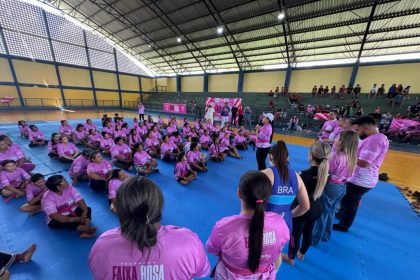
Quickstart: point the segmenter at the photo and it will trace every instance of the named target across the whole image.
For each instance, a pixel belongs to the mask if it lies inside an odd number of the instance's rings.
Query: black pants
[[[312,239],[312,234],[314,226],[316,219],[310,219],[310,220],[298,217],[293,219],[293,225],[292,236],[289,243],[289,250],[288,255],[290,259],[294,259],[299,250],[304,256],[311,245]],[[301,236],[302,237],[302,244],[301,241]]]
[[[238,125],[241,126],[243,125],[243,116],[245,115],[239,115],[238,120]]]
[[[234,125],[236,125],[236,113],[235,116],[233,113],[232,115],[231,124]]]
[[[270,147],[266,147],[268,148],[257,148],[256,153],[256,157],[258,165],[258,169],[259,171],[265,169],[266,169],[266,159],[268,154],[270,150]]]
[[[59,157],[59,160],[64,163],[71,163],[74,161],[69,159],[67,159],[69,158]]]
[[[90,179],[89,185],[92,190],[100,192],[105,191],[107,191],[107,182],[102,180],[98,180]]]
[[[339,224],[343,226],[348,229],[351,227],[356,216],[359,204],[360,201],[364,194],[368,192],[371,189],[355,185],[351,183],[347,183],[346,194],[343,198],[341,202],[341,206],[339,214],[340,220]]]
[[[53,219],[48,223],[48,225],[49,227],[57,229],[64,228],[74,230],[76,230],[80,223],[75,222],[71,223],[67,223],[59,222]],[[82,209],[79,207],[77,207],[74,212],[79,218],[82,214]],[[91,219],[91,208],[89,207],[87,207],[88,211],[87,216],[88,219]]]
[[[117,160],[116,160],[112,163],[114,163],[114,165],[122,169],[128,170],[129,167],[133,165],[130,163],[125,162]]]
[[[139,120],[143,120],[144,122],[144,114],[139,114]]]

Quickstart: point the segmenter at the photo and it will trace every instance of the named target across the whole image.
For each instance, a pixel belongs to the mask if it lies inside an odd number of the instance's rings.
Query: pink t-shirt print
[[[15,187],[18,187],[20,183],[24,181],[24,180],[28,180],[30,179],[30,175],[24,170],[22,168],[16,167],[15,171],[11,172],[4,170],[0,172],[0,189],[2,189],[6,187],[7,186],[11,185]]]
[[[117,192],[121,185],[123,181],[117,178],[110,180],[109,184],[108,185],[108,198],[111,199],[115,199],[116,197]]]
[[[260,267],[254,276],[248,268],[247,262],[248,260],[248,249],[249,227],[251,216],[241,214],[224,218],[216,223],[206,244],[206,248],[209,253],[220,256],[216,271],[217,279],[276,279],[276,275],[275,262],[281,253],[282,249],[289,239],[289,230],[284,220],[279,214],[271,212],[266,212],[264,223],[263,249],[261,257]],[[241,275],[249,275],[249,277],[241,277]]]
[[[358,160],[366,161],[369,165],[368,167],[364,167],[356,166],[353,176],[348,181],[360,187],[370,188],[374,188],[378,181],[379,169],[385,157],[389,147],[389,142],[386,136],[381,133],[376,133],[359,142],[358,151]]]
[[[99,176],[106,177],[108,173],[112,170],[112,166],[108,161],[104,160],[99,163],[96,163],[92,162],[88,165],[87,169],[87,173],[95,173],[99,175]]]
[[[142,165],[146,164],[146,163],[151,157],[147,152],[143,150],[142,152],[137,151],[134,155],[133,159],[134,165]]]
[[[203,245],[195,233],[185,228],[181,228],[169,226],[161,226],[157,235],[157,243],[149,250],[145,250],[144,254],[130,241],[123,236],[119,228],[115,228],[107,231],[100,236],[92,247],[89,257],[89,266],[95,280],[103,280],[128,279],[123,276],[130,272],[131,279],[169,279],[180,280],[205,277],[209,275],[210,267]]]

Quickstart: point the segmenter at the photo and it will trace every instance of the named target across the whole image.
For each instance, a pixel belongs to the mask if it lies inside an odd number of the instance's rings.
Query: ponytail
[[[322,142],[316,142],[310,146],[310,154],[312,155],[312,159],[318,164],[317,182],[313,197],[314,201],[321,197],[328,179],[329,173],[329,160],[331,156],[331,149],[330,145]]]
[[[288,150],[285,142],[283,141],[277,141],[277,143],[273,146],[271,148],[269,152],[273,159],[273,162],[282,178],[283,182],[284,182],[288,181],[289,177],[288,154]]]
[[[250,171],[241,176],[239,184],[239,192],[241,200],[243,200],[248,209],[255,210],[249,226],[248,249],[248,262],[247,262],[249,270],[254,273],[259,268],[263,247],[263,236],[265,212],[265,206],[271,194],[271,183],[267,176],[261,172],[255,171]]]

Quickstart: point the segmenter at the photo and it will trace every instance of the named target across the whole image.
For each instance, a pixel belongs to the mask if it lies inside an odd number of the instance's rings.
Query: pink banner
[[[406,119],[396,119],[394,118],[391,123],[389,131],[391,132],[404,131],[404,132],[408,130],[408,127],[416,127],[420,125],[420,122],[412,120]]]
[[[231,109],[235,104],[237,108],[238,107],[240,106],[242,102],[242,98],[219,98],[207,97],[206,102],[206,107],[211,104],[212,104],[214,109],[215,109],[214,120],[218,121],[221,120],[221,112],[224,105],[225,107],[225,103],[228,103],[228,105]],[[231,119],[231,113],[229,113],[229,119]]]
[[[329,113],[316,113],[313,118],[313,119],[318,120],[329,120]]]
[[[163,110],[166,112],[176,113],[185,114],[187,113],[187,105],[185,104],[179,104],[167,103],[163,103]]]

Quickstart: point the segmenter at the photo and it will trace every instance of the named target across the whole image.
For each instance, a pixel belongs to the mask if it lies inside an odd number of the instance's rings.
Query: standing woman
[[[346,183],[353,173],[357,163],[357,150],[359,139],[356,132],[348,130],[340,133],[334,144],[335,149],[333,149],[332,156],[329,162],[329,171],[330,177],[321,198],[323,209],[322,215],[315,223],[312,240],[312,245],[314,246],[318,245],[319,241],[328,241],[330,238],[335,214],[338,209],[340,203],[346,192]]]
[[[284,219],[289,228],[290,232],[292,232],[292,216],[299,216],[310,210],[310,204],[307,192],[304,184],[300,176],[293,170],[289,167],[288,160],[288,150],[284,141],[278,141],[269,151],[270,162],[274,165],[269,168],[262,170],[262,171],[270,180],[272,184],[272,192],[266,210],[280,214]],[[292,212],[292,204],[296,197],[299,204]]]
[[[329,161],[331,153],[331,148],[329,144],[318,141],[311,145],[309,152],[309,161],[311,166],[309,169],[302,171],[300,175],[304,183],[307,190],[310,202],[310,210],[301,216],[294,216],[293,221],[292,240],[289,244],[288,263],[292,265],[294,264],[295,255],[302,261],[304,260],[304,256],[311,245],[312,241],[312,234],[315,222],[322,215],[322,203],[321,196],[328,179],[329,165]],[[302,243],[299,241],[303,236]],[[292,210],[292,215],[294,211]]]
[[[266,169],[266,159],[271,147],[271,139],[273,132],[271,123],[273,122],[274,118],[273,114],[269,113],[263,113],[264,118],[262,121],[264,126],[260,127],[258,124],[256,127],[256,136],[257,134],[256,145],[257,149],[256,153],[256,157],[258,165],[258,170]]]
[[[206,249],[210,253],[220,257],[213,275],[215,279],[276,279],[276,273],[282,261],[281,252],[283,247],[289,239],[289,233],[287,225],[283,219],[279,214],[265,211],[265,207],[271,194],[271,183],[267,177],[263,173],[256,171],[250,171],[241,176],[238,191],[238,196],[241,206],[240,214],[224,218],[216,223],[206,244]]]
[[[118,191],[115,200],[115,207],[121,226],[107,231],[100,236],[92,247],[89,257],[89,266],[94,279],[123,279],[126,271],[130,271],[132,279],[185,279],[200,278],[208,276],[210,267],[203,245],[197,235],[188,229],[169,225],[161,225],[164,200],[161,190],[149,179],[138,176],[133,176],[124,181]]]
[[[144,116],[145,106],[140,102],[138,106],[139,120],[145,121],[144,120]]]

